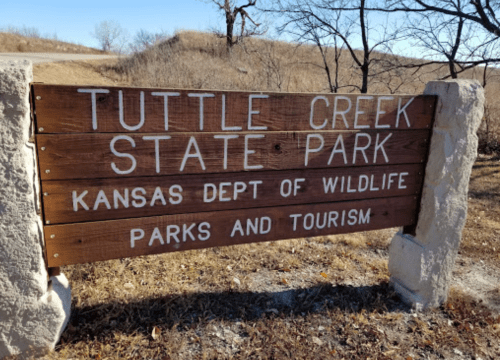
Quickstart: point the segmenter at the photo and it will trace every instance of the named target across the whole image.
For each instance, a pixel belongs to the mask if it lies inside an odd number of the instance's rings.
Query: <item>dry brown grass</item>
[[[261,39],[249,38],[228,52],[224,40],[213,34],[187,31],[177,34],[168,40],[143,52],[124,59],[117,65],[109,69],[129,81],[135,86],[142,86],[238,90],[300,92],[328,92],[328,83],[322,65],[320,54],[316,47],[304,45],[298,46],[284,42]],[[344,56],[341,63],[342,69],[339,82],[360,85],[356,80],[357,76],[348,57]],[[402,87],[400,92],[408,91],[413,93],[418,86],[412,83]],[[374,92],[386,92],[378,82],[370,90]],[[345,91],[356,91],[352,87]],[[415,83],[420,81],[416,78]]]
[[[388,283],[387,248],[395,228],[331,237],[308,238],[166,254],[63,267],[62,271],[69,277],[73,290],[73,308],[70,323],[55,351],[47,355],[46,359],[383,359],[500,359],[500,316],[475,294],[466,293],[459,287],[452,288],[448,301],[439,309],[417,312],[402,304]],[[324,75],[312,62],[317,60],[314,49],[251,39],[228,55],[218,39],[200,33],[184,33],[155,50],[115,64],[94,67],[109,81],[147,86],[289,91],[324,91],[326,87]],[[474,167],[471,181],[468,218],[460,251],[460,262],[468,264],[481,262],[496,275],[500,270],[500,157],[482,156]],[[422,92],[421,79],[415,79],[404,92]],[[491,293],[493,300],[500,296],[500,286]],[[372,91],[383,91],[374,85]]]
[[[91,54],[105,54],[105,52],[96,49],[70,43],[50,39],[27,37],[15,34],[0,32],[0,52],[30,52],[37,53],[41,52],[60,53]]]
[[[119,81],[116,77],[111,77],[106,73],[97,71],[98,68],[104,65],[111,66],[118,61],[114,59],[107,59],[105,60],[64,61],[52,63],[48,63],[34,64],[33,68],[34,82],[39,82],[47,84],[83,85],[119,86],[130,86],[129,82]]]
[[[481,156],[474,166],[474,170],[471,178],[469,196],[469,214],[463,235],[465,239],[461,248],[461,253],[471,258],[490,262],[494,264],[500,264],[500,156],[495,157]]]

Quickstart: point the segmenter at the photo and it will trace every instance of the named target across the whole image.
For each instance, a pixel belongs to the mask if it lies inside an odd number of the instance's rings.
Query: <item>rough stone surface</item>
[[[451,80],[449,81],[435,81],[427,84],[424,94],[439,96],[425,177],[418,223],[415,236],[399,233],[394,236],[389,251],[389,269],[395,288],[407,302],[423,307],[437,306],[446,300],[451,276],[467,215],[468,185],[473,164],[476,158],[478,141],[476,133],[483,115],[484,99],[484,91],[478,82],[470,80]]]
[[[32,79],[32,67],[29,61],[0,61],[0,263],[0,358],[13,354],[27,354],[27,352],[38,352],[54,347],[69,318],[70,306],[70,289],[66,278],[62,275],[48,279],[42,254],[43,230],[40,218],[37,214],[38,200],[38,182],[36,176],[35,146],[30,141],[30,130],[29,84]]]

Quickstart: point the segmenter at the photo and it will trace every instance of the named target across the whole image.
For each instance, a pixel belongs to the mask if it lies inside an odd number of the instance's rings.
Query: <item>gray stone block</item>
[[[468,186],[472,167],[477,155],[478,138],[476,134],[484,111],[484,91],[478,82],[470,80],[451,80],[447,81],[434,81],[427,84],[424,94],[439,96],[424,183],[419,216],[415,236],[399,233],[394,236],[390,246],[389,269],[395,288],[407,302],[423,307],[437,306],[446,300],[451,276],[467,215]]]
[[[69,318],[71,296],[69,286],[64,275],[50,279],[55,286],[49,287],[49,281],[43,256],[43,229],[40,217],[37,215],[39,194],[37,174],[35,145],[30,141],[31,128],[29,97],[29,84],[32,80],[32,67],[29,61],[0,61],[0,127],[2,131],[0,139],[0,358],[14,354],[37,353],[54,347]]]

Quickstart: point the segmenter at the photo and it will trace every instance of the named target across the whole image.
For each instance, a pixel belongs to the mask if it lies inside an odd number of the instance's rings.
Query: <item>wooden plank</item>
[[[251,111],[251,127],[266,127],[268,131],[291,131],[314,130],[324,125],[323,130],[332,130],[334,124],[336,130],[350,130],[367,127],[386,126],[390,129],[430,129],[436,100],[436,96],[380,95],[352,95],[243,92],[111,87],[48,85],[40,84],[33,84],[36,111],[37,129],[38,133],[113,133],[128,132],[155,133],[166,132],[165,115],[168,114],[168,132],[223,131],[227,128],[236,127],[241,131],[249,131],[249,111]],[[203,127],[200,126],[200,95],[211,97],[203,97]],[[143,96],[144,121],[141,127],[141,92]],[[167,112],[165,112],[165,96],[159,93],[179,94],[167,97]],[[124,127],[120,122],[120,107],[122,109]],[[336,122],[332,123],[336,104]],[[344,111],[347,129],[342,118]],[[224,113],[225,128],[221,125]],[[120,106],[120,91],[122,95],[122,106]],[[251,100],[252,104],[250,109],[250,96],[256,97]],[[311,126],[311,107],[313,114]],[[91,91],[99,91],[93,95]]]
[[[175,214],[298,204],[315,203],[410,195],[418,195],[421,191],[424,166],[420,164],[412,165],[402,165],[349,168],[319,169],[219,174],[189,175],[116,179],[49,181],[42,182],[45,220],[52,224],[118,219]]]
[[[147,176],[252,171],[379,165],[414,163],[424,163],[430,132],[429,130],[395,131],[369,131],[360,132],[323,132],[319,133],[297,132],[235,133],[236,139],[217,138],[228,133],[181,133],[169,135],[168,139],[152,140],[155,135],[148,134],[142,135],[133,134],[127,135],[103,134],[85,134],[41,135],[37,136],[38,153],[42,180],[78,179]],[[115,150],[117,155],[113,154],[111,148]]]
[[[372,230],[413,224],[415,220],[418,197],[413,196],[358,201],[290,206],[176,215],[133,219],[62,225],[46,226],[44,231],[49,267],[55,267],[64,265],[167,252],[264,241]]]

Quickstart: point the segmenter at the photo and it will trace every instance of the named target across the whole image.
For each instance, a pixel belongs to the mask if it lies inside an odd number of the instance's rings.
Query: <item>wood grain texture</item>
[[[47,262],[49,267],[166,252],[310,236],[336,234],[415,224],[436,101],[436,96],[412,96],[269,93],[32,84],[38,158],[42,182]],[[325,190],[329,179],[336,189]]]
[[[49,267],[159,253],[255,242],[362,231],[415,224],[418,197],[414,196],[344,202],[263,208],[232,211],[222,211],[120,220],[104,221],[92,223],[46,226],[44,233]],[[234,230],[238,220],[242,225],[241,230]],[[247,224],[257,225],[255,230]],[[132,247],[132,234],[136,239]]]
[[[332,202],[420,194],[424,169],[422,164],[410,165],[405,165],[278,171],[243,173],[188,175],[116,179],[75,180],[61,181],[44,181],[42,185],[45,220],[53,224],[117,219],[187,213],[311,203]]]
[[[328,101],[328,107],[324,99],[317,100],[314,104],[313,124],[320,127],[327,118],[327,123],[322,130],[332,130],[335,101],[337,97],[337,113],[349,109],[347,98],[351,101],[350,110],[346,113],[347,129],[340,114],[336,115],[335,130],[353,130],[357,111],[357,125],[374,128],[379,111],[378,125],[388,125],[390,129],[408,129],[403,111],[399,115],[399,125],[397,125],[398,112],[414,97],[412,101],[405,109],[411,129],[430,129],[436,100],[436,96],[367,95],[284,93],[231,92],[223,91],[164,89],[53,85],[33,84],[32,88],[35,95],[35,101],[37,132],[45,134],[54,133],[108,133],[131,132],[120,124],[119,92],[122,91],[123,121],[129,126],[135,126],[140,123],[141,103],[141,92],[144,92],[144,125],[133,132],[150,133],[162,133],[167,132],[165,128],[165,106],[164,97],[151,95],[160,92],[178,93],[179,96],[168,96],[168,132],[191,132],[200,131],[200,98],[192,94],[210,94],[214,96],[203,98],[203,131],[212,132],[222,131],[223,94],[225,98],[225,124],[229,127],[240,127],[242,131],[248,131],[249,95],[268,95],[268,99],[252,99],[252,110],[259,113],[252,114],[252,126],[267,127],[267,131],[291,131],[314,130],[310,125],[311,103],[316,96],[321,96]],[[110,93],[95,95],[95,112],[97,125],[95,130],[92,124],[92,95],[87,92],[78,92],[79,89],[100,89]]]
[[[115,134],[89,134],[37,135],[37,143],[41,176],[42,180],[82,179],[190,174],[253,171],[338,167],[415,163],[423,163],[426,156],[430,134],[429,130],[404,131],[324,132],[319,133],[301,132],[268,132],[264,134],[234,133],[239,138],[227,140],[227,149],[225,153],[225,140],[213,137],[227,134],[221,133],[184,133],[172,134],[170,139],[156,141],[143,139],[143,136],[152,136],[152,134],[139,135],[135,134],[127,135],[129,140],[119,139],[114,144],[114,149],[121,154],[131,154],[136,162],[135,166],[130,157],[118,157],[111,152],[110,145],[114,138]],[[186,158],[184,169],[182,166],[186,152],[192,155],[196,153],[195,142],[198,147],[203,161],[195,157]],[[342,136],[346,157],[340,152],[341,146],[337,141]],[[367,147],[365,153],[359,150],[355,152],[355,143],[359,147]],[[127,174],[117,174],[113,167],[124,172],[134,169]],[[305,162],[307,145],[310,150],[307,155],[307,167]],[[384,144],[375,151],[377,143]],[[330,162],[333,149],[337,150]],[[158,166],[155,162],[158,154]]]

